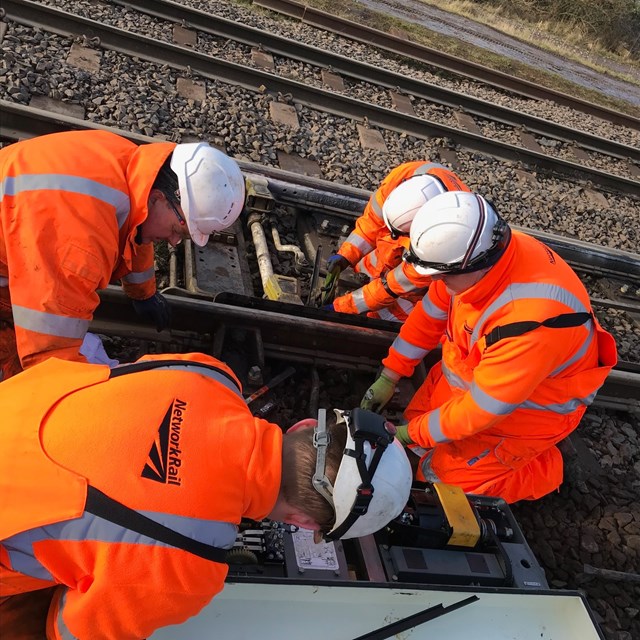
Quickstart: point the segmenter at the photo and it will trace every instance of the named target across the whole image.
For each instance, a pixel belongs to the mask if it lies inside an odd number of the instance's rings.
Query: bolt
[[[258,385],[262,383],[262,372],[259,366],[255,365],[250,368],[248,375],[248,380],[250,384]]]

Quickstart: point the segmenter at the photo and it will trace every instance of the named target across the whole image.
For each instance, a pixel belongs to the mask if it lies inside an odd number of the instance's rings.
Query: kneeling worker
[[[236,377],[226,365],[204,354],[150,356],[117,368],[51,358],[0,384],[0,404],[3,408],[3,445],[0,451],[0,635],[3,639],[20,638],[123,640],[147,638],[159,627],[179,623],[200,611],[222,587],[227,571],[225,551],[233,546],[240,520],[269,518],[325,533],[328,538],[358,537],[379,530],[404,509],[412,481],[408,458],[382,417],[357,408],[348,415],[348,426],[305,420],[283,436],[279,426],[252,416],[243,398]]]
[[[513,231],[485,199],[472,193],[451,192],[434,197],[418,212],[411,226],[411,245],[406,259],[434,281],[422,302],[415,307],[391,347],[382,372],[363,397],[362,408],[379,410],[389,401],[400,377],[409,376],[423,357],[442,342],[442,361],[434,366],[404,412],[409,424],[399,426],[397,436],[421,455],[418,479],[459,485],[465,492],[503,497],[507,502],[538,498],[557,488],[563,480],[563,461],[556,444],[574,430],[616,361],[616,348],[612,336],[602,329],[594,316],[586,288],[565,261],[544,244],[526,234]]]
[[[355,271],[368,276],[370,281],[362,287],[337,298],[325,309],[345,313],[366,314],[370,317],[403,322],[431,282],[430,277],[418,273],[412,265],[402,261],[403,252],[408,246],[410,225],[418,209],[434,196],[450,190],[469,190],[457,175],[440,164],[422,161],[414,161],[401,164],[390,172],[372,195],[363,213],[357,220],[354,229],[327,263],[328,274],[325,283],[325,290],[331,290],[344,269],[352,265]]]

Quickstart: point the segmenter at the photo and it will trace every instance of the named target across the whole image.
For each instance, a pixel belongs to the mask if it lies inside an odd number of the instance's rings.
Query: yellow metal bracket
[[[441,483],[434,483],[433,486],[439,498],[449,524],[453,531],[448,544],[457,546],[474,547],[480,539],[480,527],[474,512],[468,499],[460,487]]]

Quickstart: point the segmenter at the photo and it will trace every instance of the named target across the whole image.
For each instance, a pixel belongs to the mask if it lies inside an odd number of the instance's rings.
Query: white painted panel
[[[286,640],[297,638],[308,640],[349,640],[438,604],[447,606],[469,597],[473,592],[355,587],[334,587],[301,585],[231,584],[199,614],[182,625],[168,627],[156,632],[150,640],[221,640]],[[576,595],[553,595],[477,592],[478,601],[393,637],[399,640],[471,640],[595,640],[599,638],[582,600]]]

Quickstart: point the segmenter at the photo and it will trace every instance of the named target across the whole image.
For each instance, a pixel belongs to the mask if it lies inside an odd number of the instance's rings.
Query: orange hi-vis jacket
[[[501,496],[508,501],[537,498],[558,487],[562,481],[562,459],[555,444],[574,430],[617,359],[614,338],[602,329],[592,313],[587,291],[567,263],[544,244],[526,234],[515,232],[504,254],[478,283],[461,294],[451,297],[442,280],[435,281],[407,320],[383,362],[386,374],[396,378],[411,375],[417,363],[442,340],[442,360],[431,371],[405,411],[410,439],[424,449],[419,478],[459,485],[467,492]],[[582,314],[582,324],[563,328],[534,325],[511,336],[507,325],[529,321],[539,323],[564,314]]]
[[[147,218],[149,193],[160,168],[175,147],[174,143],[158,143],[139,146],[115,134],[103,131],[79,131],[47,135],[9,145],[0,152],[0,320],[13,327],[22,367],[26,368],[51,356],[86,362],[79,350],[99,299],[97,292],[110,282],[121,279],[124,290],[132,299],[146,299],[156,291],[152,246],[135,243],[137,228]]]
[[[278,426],[252,416],[242,396],[236,378],[227,366],[205,354],[145,356],[140,362],[164,367],[112,377],[108,366],[50,359],[0,383],[0,404],[3,408],[3,445],[0,449],[0,597],[58,585],[47,619],[47,640],[123,640],[147,638],[159,627],[179,623],[198,612],[222,588],[228,567],[97,516],[85,509],[88,485],[148,518],[199,542],[227,549],[234,544],[241,518],[262,519],[272,511],[280,489],[282,434]]]
[[[367,275],[370,279],[369,283],[357,290],[334,299],[334,309],[339,312],[357,314],[367,313],[371,317],[403,322],[431,282],[430,276],[419,275],[413,266],[402,261],[402,255],[409,245],[409,238],[401,237],[394,239],[384,221],[382,211],[384,203],[391,192],[403,182],[414,176],[427,174],[438,178],[447,190],[469,191],[468,187],[452,172],[441,164],[422,161],[414,161],[401,164],[390,172],[370,198],[362,215],[356,221],[355,228],[340,247],[338,253],[347,259],[357,272]]]

